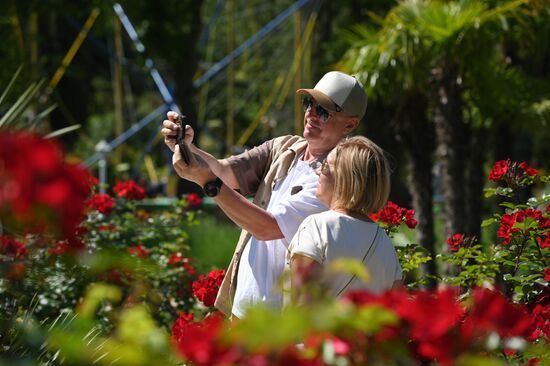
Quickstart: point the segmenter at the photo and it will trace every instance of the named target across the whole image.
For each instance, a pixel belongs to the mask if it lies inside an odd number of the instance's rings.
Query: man
[[[298,136],[284,136],[273,139],[239,155],[220,160],[192,145],[193,131],[188,125],[185,132],[185,140],[193,154],[189,166],[183,161],[175,138],[179,130],[177,113],[169,111],[163,123],[162,133],[165,137],[165,142],[173,152],[173,166],[180,177],[190,180],[203,187],[206,195],[211,196],[230,219],[243,229],[239,241],[214,305],[227,315],[242,318],[251,305],[263,303],[278,309],[282,306],[282,295],[278,288],[277,283],[284,269],[285,259],[288,246],[300,224],[308,216],[328,209],[315,196],[318,179],[314,169],[338,142],[355,129],[366,112],[367,96],[361,84],[353,77],[341,72],[333,71],[324,75],[313,89],[299,89],[297,93],[304,96],[304,127],[303,138]],[[244,196],[253,194],[255,199],[250,203]]]

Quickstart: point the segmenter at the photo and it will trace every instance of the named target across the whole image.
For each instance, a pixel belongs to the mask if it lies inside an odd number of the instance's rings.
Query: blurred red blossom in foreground
[[[75,238],[75,230],[82,218],[84,206],[84,202],[90,191],[91,185],[90,174],[78,165],[65,163],[60,146],[53,140],[43,139],[40,135],[17,131],[12,132],[4,131],[0,133],[0,220],[8,225],[16,225],[24,228],[28,231],[43,232],[45,231],[59,235],[71,240]]]

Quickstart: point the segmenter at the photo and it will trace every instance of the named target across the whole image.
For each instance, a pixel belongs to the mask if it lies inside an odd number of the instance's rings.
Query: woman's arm
[[[293,303],[297,305],[303,305],[311,302],[318,294],[319,289],[314,285],[319,283],[322,265],[311,258],[298,254],[294,254],[291,259],[290,263],[291,279],[291,298]]]

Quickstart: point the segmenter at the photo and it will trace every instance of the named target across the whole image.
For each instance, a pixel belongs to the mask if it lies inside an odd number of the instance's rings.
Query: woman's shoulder
[[[328,210],[322,212],[313,214],[309,216],[303,221],[303,225],[310,226],[315,226],[321,228],[333,229],[337,227],[341,227],[343,225],[349,225],[349,220],[356,220],[339,212],[332,210]]]
[[[308,217],[309,220],[320,223],[331,222],[338,220],[343,216],[342,214],[332,210],[328,210],[322,212],[316,213],[309,216]]]

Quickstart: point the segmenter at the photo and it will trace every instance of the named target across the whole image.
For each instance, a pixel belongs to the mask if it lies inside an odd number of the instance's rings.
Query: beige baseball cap
[[[352,116],[356,116],[360,119],[364,116],[367,106],[368,97],[361,83],[354,77],[339,71],[332,71],[325,74],[318,82],[313,89],[298,89],[296,93],[302,95],[309,95],[315,99],[315,101],[329,111],[342,112]]]

